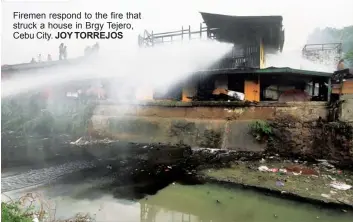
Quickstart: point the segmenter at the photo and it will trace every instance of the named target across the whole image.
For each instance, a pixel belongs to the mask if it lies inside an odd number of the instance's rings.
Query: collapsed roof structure
[[[234,16],[215,14],[201,12],[201,15],[205,23],[217,40],[222,41],[229,42],[237,44],[250,44],[257,43],[263,41],[265,47],[275,49],[282,51],[284,43],[284,31],[282,23],[284,17],[280,16]]]

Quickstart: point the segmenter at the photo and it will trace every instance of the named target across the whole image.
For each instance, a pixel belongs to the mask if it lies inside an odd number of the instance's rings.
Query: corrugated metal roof
[[[259,41],[260,37],[264,42],[264,44],[273,48],[282,50],[284,42],[284,32],[282,22],[284,17],[280,16],[235,16],[216,14],[200,12],[204,21],[209,28],[218,28],[217,30],[213,31],[218,39],[230,42],[242,44],[245,41]]]
[[[235,16],[219,14],[200,12],[205,23],[208,24],[223,22],[223,23],[227,23],[229,22],[234,24],[239,23],[256,23],[260,24],[267,23],[276,23],[282,25],[283,17],[281,16]]]
[[[268,67],[270,68],[260,69],[222,69],[214,70],[216,69],[211,70],[199,71],[198,73],[220,74],[271,74],[292,74],[306,76],[332,77],[333,73],[328,72],[312,71],[308,70],[294,69],[287,67]]]
[[[294,69],[287,67],[280,68],[274,67],[268,67],[270,68],[263,69],[259,69],[255,72],[260,74],[263,73],[287,73],[303,75],[314,76],[330,77],[334,74],[330,72],[312,71],[310,70]]]

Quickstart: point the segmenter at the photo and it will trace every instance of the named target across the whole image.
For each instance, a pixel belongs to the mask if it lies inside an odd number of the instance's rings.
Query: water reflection
[[[83,174],[72,176],[68,179],[59,180],[54,183],[29,189],[7,192],[11,197],[18,197],[27,192],[36,192],[49,199],[50,205],[56,208],[55,213],[57,219],[65,219],[79,213],[88,213],[96,218],[100,222],[108,221],[115,222],[268,222],[281,221],[285,222],[312,221],[330,222],[335,221],[345,222],[352,221],[353,214],[320,209],[311,205],[288,201],[243,190],[232,190],[212,185],[182,185],[173,183],[165,187],[161,186],[157,187],[150,184],[137,184],[126,180],[118,185],[119,178],[101,177],[102,173],[98,172],[96,177]]]
[[[176,184],[167,187],[156,194],[145,199],[139,201],[141,205],[141,222],[164,222],[168,221],[173,222],[233,222],[237,221],[244,222],[266,222],[281,221],[286,222],[309,221],[315,221],[319,219],[326,222],[339,220],[340,222],[351,221],[353,214],[320,209],[311,205],[278,199],[269,196],[259,195],[255,193],[242,190],[231,190],[216,186],[207,185],[184,186]]]
[[[161,221],[180,222],[202,222],[196,216],[179,212],[168,210],[152,205],[150,205],[146,203],[140,203],[141,212],[140,215],[141,215],[140,222],[156,222]]]

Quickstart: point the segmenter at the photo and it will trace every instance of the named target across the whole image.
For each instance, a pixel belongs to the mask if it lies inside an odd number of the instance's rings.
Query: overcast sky
[[[38,2],[15,0],[2,0],[1,59],[1,64],[10,64],[28,62],[39,54],[43,54],[41,58],[46,59],[47,54],[52,54],[53,60],[58,58],[58,46],[61,41],[29,40],[13,40],[12,35],[12,25],[14,21],[12,17],[14,11],[23,12],[85,12],[112,12],[142,12],[143,16],[142,20],[133,22],[134,30],[130,32],[125,32],[123,40],[101,40],[100,43],[102,52],[110,52],[129,51],[137,47],[137,35],[145,29],[161,32],[181,29],[181,27],[190,25],[196,29],[202,21],[199,11],[237,15],[282,15],[284,19],[285,35],[285,45],[284,50],[298,50],[305,44],[307,36],[315,27],[335,27],[339,28],[353,24],[353,0],[322,1],[318,0],[245,0],[241,1],[233,0],[114,0],[101,0],[97,1],[91,0],[46,0],[52,2],[46,3],[42,0]],[[82,55],[86,44],[95,44],[95,40],[84,41],[68,40],[63,42],[67,45],[69,57],[76,57]]]

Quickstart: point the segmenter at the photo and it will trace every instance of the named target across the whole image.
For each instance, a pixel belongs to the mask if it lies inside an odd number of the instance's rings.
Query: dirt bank
[[[256,189],[266,193],[278,194],[283,197],[287,197],[304,201],[339,207],[343,209],[353,209],[353,187],[343,191],[342,188],[336,185],[340,183],[348,185],[353,185],[353,173],[350,171],[341,170],[335,167],[326,161],[323,161],[315,164],[304,161],[298,161],[282,160],[277,156],[269,156],[256,161],[249,161],[243,160],[229,161],[226,167],[199,168],[198,174],[201,180],[212,182],[222,183]]]

